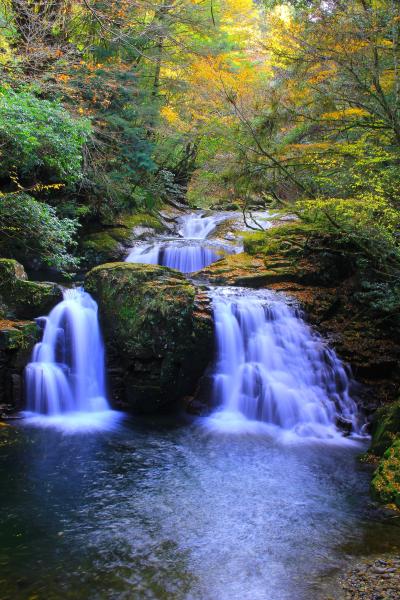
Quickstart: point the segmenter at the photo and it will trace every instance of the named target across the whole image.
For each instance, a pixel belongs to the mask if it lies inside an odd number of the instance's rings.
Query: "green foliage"
[[[77,222],[70,219],[59,219],[56,214],[55,209],[46,204],[37,201],[25,193],[0,195],[0,254],[7,257],[14,258],[25,264],[29,263],[36,266],[43,265],[56,268],[63,272],[77,267],[77,261],[69,251],[75,247],[74,237],[77,229]]]
[[[376,266],[386,270],[392,265],[400,266],[400,252],[398,247],[396,234],[400,226],[400,214],[389,202],[386,198],[369,193],[365,193],[359,197],[345,199],[327,198],[296,202],[296,213],[307,223],[312,224],[321,231],[335,236],[338,245],[344,248],[351,247],[364,258],[374,262]]]
[[[0,177],[5,178],[15,174],[25,180],[52,182],[71,184],[76,183],[82,176],[82,148],[90,133],[90,122],[86,119],[73,119],[59,103],[41,99],[27,91],[15,91],[8,87],[1,86],[0,91]]]

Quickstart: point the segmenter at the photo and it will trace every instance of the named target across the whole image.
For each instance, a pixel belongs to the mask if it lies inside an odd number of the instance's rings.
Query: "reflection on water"
[[[325,445],[321,443],[282,444],[267,437],[204,433],[195,426],[175,426],[154,421],[137,424],[126,422],[117,431],[86,434],[64,435],[56,430],[22,427],[8,434],[8,443],[0,451],[1,598],[85,599],[94,598],[226,600],[308,600],[328,597],[337,571],[347,561],[347,554],[380,550],[380,539],[387,549],[395,544],[400,529],[382,522],[368,506],[369,470],[358,463],[357,456],[363,447]]]

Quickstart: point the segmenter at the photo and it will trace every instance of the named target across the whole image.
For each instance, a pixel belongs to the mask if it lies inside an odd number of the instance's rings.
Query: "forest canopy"
[[[0,5],[0,229],[8,235],[7,255],[12,255],[13,226],[10,222],[10,202],[39,202],[58,235],[53,257],[36,247],[35,258],[56,265],[76,265],[74,242],[80,226],[92,222],[110,223],[123,211],[155,211],[165,202],[179,202],[201,207],[235,205],[246,211],[255,206],[287,211],[328,239],[332,250],[345,253],[366,279],[367,289],[391,290],[398,285],[399,166],[400,150],[400,6],[395,0],[308,1],[198,0],[122,0],[108,3],[97,0],[1,0]],[[15,235],[24,240],[18,223]]]

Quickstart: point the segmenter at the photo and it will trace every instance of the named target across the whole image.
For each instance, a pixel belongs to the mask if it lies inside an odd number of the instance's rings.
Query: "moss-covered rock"
[[[400,510],[400,437],[385,451],[382,460],[381,460],[372,480],[371,485],[372,494],[375,499],[382,503],[395,506]]]
[[[396,439],[400,438],[400,399],[396,402],[382,407],[376,411],[372,424],[372,438],[370,452],[378,456],[382,456],[387,449],[393,444]]]
[[[385,504],[393,504],[400,509],[400,399],[396,402],[382,407],[375,413],[372,425],[372,437],[370,453],[382,457],[374,474],[371,484],[372,495],[376,500]]]
[[[81,252],[83,255],[85,265],[92,265],[115,260],[119,260],[123,257],[124,251],[124,247],[121,245],[120,240],[113,236],[113,229],[112,229],[86,234],[81,241]]]
[[[0,259],[0,310],[4,318],[31,319],[48,313],[62,298],[62,290],[57,284],[53,283],[29,281],[22,265],[16,261],[11,259]]]
[[[213,325],[206,297],[200,293],[179,272],[161,266],[126,263],[110,263],[95,268],[87,274],[85,287],[98,300],[100,317],[106,343],[114,397],[125,402],[132,409],[142,412],[153,412],[173,403],[194,392],[198,381],[212,356],[213,346]]]
[[[145,213],[137,213],[119,216],[114,227],[105,227],[98,231],[86,233],[82,238],[80,244],[80,250],[83,257],[84,265],[89,268],[96,265],[109,262],[122,260],[126,253],[126,249],[131,245],[133,241],[145,233],[149,235],[163,231],[164,227],[160,220],[156,216]]]

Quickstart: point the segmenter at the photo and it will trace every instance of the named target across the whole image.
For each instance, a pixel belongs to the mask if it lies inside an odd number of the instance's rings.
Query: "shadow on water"
[[[39,598],[85,598],[229,600],[308,600],[328,597],[336,575],[350,557],[398,548],[399,527],[371,506],[368,498],[369,468],[358,463],[357,455],[364,449],[361,445],[345,446],[306,442],[284,444],[264,435],[235,435],[204,431],[193,423],[190,427],[155,419],[131,422],[128,418],[113,431],[66,435],[56,430],[22,426],[2,432],[3,445],[0,449],[0,510],[0,599]]]

